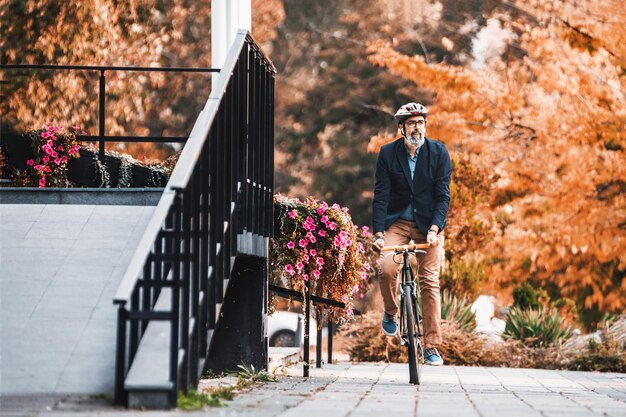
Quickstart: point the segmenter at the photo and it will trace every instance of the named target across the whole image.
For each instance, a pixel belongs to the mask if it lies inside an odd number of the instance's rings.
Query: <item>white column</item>
[[[224,64],[226,57],[228,48],[227,21],[227,6],[228,0],[211,0],[211,67],[221,69]],[[217,73],[213,73],[212,76],[213,85],[214,85],[218,75]]]
[[[235,38],[238,27],[238,8],[239,4],[238,0],[227,0],[227,21],[228,43],[227,42],[228,48],[230,48]]]
[[[239,0],[239,20],[238,29],[245,29],[251,32],[251,0]]]

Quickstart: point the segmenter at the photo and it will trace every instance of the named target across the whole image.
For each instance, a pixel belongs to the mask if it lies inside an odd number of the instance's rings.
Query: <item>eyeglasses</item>
[[[407,127],[412,128],[413,128],[418,125],[420,126],[424,126],[426,124],[426,120],[421,119],[419,120],[412,120],[408,121],[405,123]]]

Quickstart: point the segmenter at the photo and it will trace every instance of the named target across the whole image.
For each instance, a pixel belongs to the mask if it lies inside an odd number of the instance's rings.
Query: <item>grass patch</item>
[[[181,390],[178,397],[178,408],[184,410],[190,411],[191,410],[198,410],[204,408],[205,406],[212,407],[219,407],[223,405],[221,402],[219,397],[215,395],[199,392],[191,388],[186,396]]]
[[[237,380],[236,384],[229,386],[221,386],[214,388],[208,388],[206,392],[201,392],[191,389],[186,396],[183,392],[179,392],[178,403],[178,408],[182,410],[199,410],[208,407],[220,407],[226,405],[225,401],[233,401],[236,392],[244,389],[256,382],[275,382],[278,380],[265,370],[258,370],[252,365],[240,364],[237,371],[230,371],[225,374],[232,376],[236,376]],[[210,371],[203,375],[204,379],[216,379],[221,376]]]
[[[248,365],[241,363],[243,364],[238,365],[238,370],[232,371],[227,372],[227,374],[233,376],[237,376],[241,379],[249,380],[252,382],[276,382],[277,378],[273,376],[267,371],[263,369],[259,370],[255,369],[254,365]]]

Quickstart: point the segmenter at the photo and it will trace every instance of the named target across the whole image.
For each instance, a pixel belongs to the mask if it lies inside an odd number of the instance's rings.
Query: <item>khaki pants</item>
[[[442,231],[438,236],[440,242],[437,247],[426,249],[426,254],[417,253],[418,273],[421,296],[423,323],[423,331],[426,346],[431,347],[436,346],[442,342],[440,326],[441,316],[441,309],[439,279],[441,256],[444,240]],[[397,264],[394,260],[394,255],[387,252],[382,255],[381,268],[379,272],[380,280],[380,288],[384,304],[385,312],[390,315],[395,315],[398,311],[397,299],[399,275],[402,260],[400,255],[395,256]],[[426,240],[413,221],[399,219],[390,226],[385,232],[384,241],[385,246],[402,245],[412,240],[416,243],[426,243]],[[411,264],[415,266],[415,255],[410,255]]]

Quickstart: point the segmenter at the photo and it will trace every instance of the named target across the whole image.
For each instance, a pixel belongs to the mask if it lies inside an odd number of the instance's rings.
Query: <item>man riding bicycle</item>
[[[394,116],[403,137],[383,146],[378,155],[373,205],[374,246],[379,250],[383,247],[407,244],[412,240],[416,243],[427,243],[429,247],[424,254],[418,254],[418,277],[420,284],[425,347],[424,356],[425,363],[432,365],[443,365],[443,360],[436,348],[442,341],[440,325],[441,309],[439,278],[442,248],[444,239],[443,235],[450,198],[451,164],[449,154],[444,144],[426,137],[426,117],[429,109],[417,103],[409,103],[400,107]],[[382,328],[385,335],[395,336],[398,328],[396,316],[398,309],[396,298],[400,265],[390,256],[382,256],[380,274],[380,289],[384,304]]]

